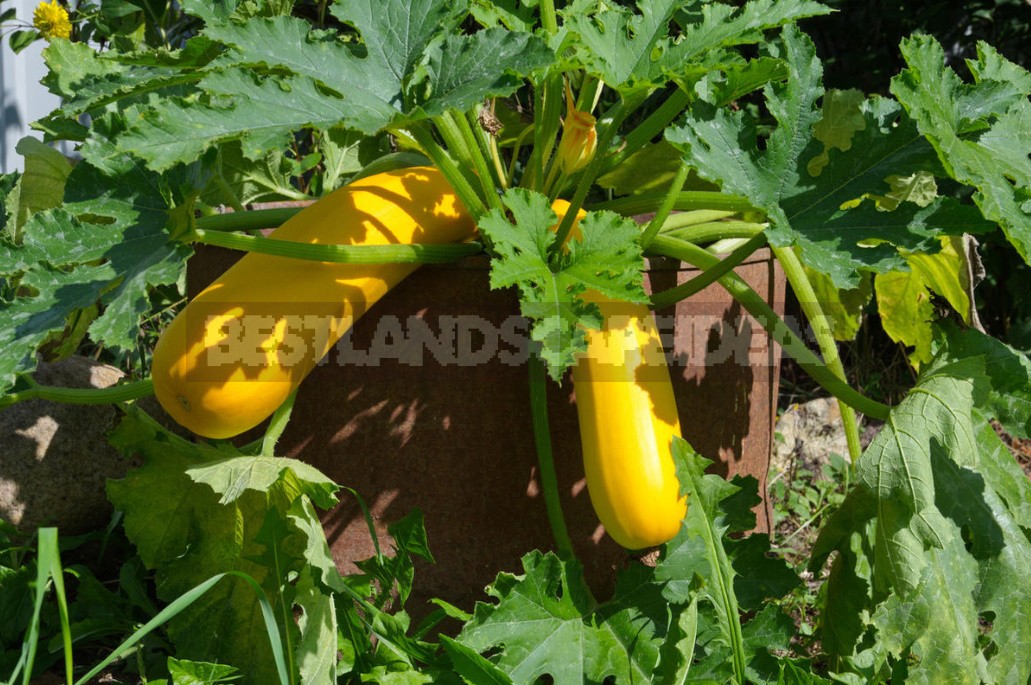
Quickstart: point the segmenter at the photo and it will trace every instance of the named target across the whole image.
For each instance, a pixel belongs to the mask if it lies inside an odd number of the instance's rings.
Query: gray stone
[[[771,460],[771,471],[776,474],[789,472],[793,467],[804,467],[819,475],[820,466],[830,461],[830,455],[835,453],[848,460],[848,448],[841,416],[837,400],[833,397],[816,399],[805,403],[792,405],[778,420],[775,428],[777,435]]]
[[[0,410],[0,517],[20,529],[29,530],[45,525],[55,525],[65,534],[77,534],[105,525],[110,518],[112,508],[105,495],[105,480],[123,476],[133,463],[108,444],[105,435],[115,424],[119,415],[117,408],[110,405],[90,406],[65,404],[41,400],[31,400]],[[53,364],[41,364],[33,378],[42,385],[103,388],[113,385],[124,376],[120,370],[83,357],[73,357]]]

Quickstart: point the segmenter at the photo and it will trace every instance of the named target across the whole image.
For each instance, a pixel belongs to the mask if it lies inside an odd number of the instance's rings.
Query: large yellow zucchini
[[[587,330],[587,350],[572,370],[588,493],[599,520],[613,540],[629,549],[640,549],[664,543],[676,535],[687,510],[686,498],[681,497],[671,450],[672,439],[681,432],[671,380],[654,315],[646,305],[614,301],[595,291],[588,291],[583,298],[599,306],[604,324],[601,330]],[[560,199],[552,207],[562,217],[569,205]],[[578,227],[570,235],[579,235]]]
[[[417,268],[416,264],[361,265],[317,262],[250,253],[190,302],[162,334],[154,352],[152,372],[157,398],[168,413],[183,426],[200,435],[213,438],[229,438],[255,426],[274,412],[357,319],[388,291]],[[372,245],[457,242],[471,238],[476,228],[441,172],[429,167],[416,167],[372,175],[335,191],[294,216],[271,235],[276,239],[310,243]]]

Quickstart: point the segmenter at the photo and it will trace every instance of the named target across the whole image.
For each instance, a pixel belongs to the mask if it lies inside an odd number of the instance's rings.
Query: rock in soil
[[[118,409],[110,405],[91,406],[65,404],[42,400],[31,400],[0,410],[0,518],[27,532],[44,525],[57,526],[62,534],[79,534],[107,524],[113,509],[105,496],[105,481],[109,478],[121,478],[133,463],[108,444],[105,434],[118,421]],[[40,365],[33,378],[41,385],[105,388],[117,383],[124,375],[120,370],[83,357],[73,357],[56,363]]]
[[[815,399],[805,403],[792,405],[778,419],[775,430],[778,435],[775,441],[771,462],[771,473],[783,473],[795,468],[806,468],[819,476],[822,465],[829,463],[831,454],[837,454],[848,460],[848,447],[838,403],[834,397]],[[861,419],[860,442],[864,449],[880,431],[881,423]]]

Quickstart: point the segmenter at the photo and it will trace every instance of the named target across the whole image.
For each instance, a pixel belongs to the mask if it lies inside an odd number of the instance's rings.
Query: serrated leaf
[[[193,482],[206,485],[220,496],[219,504],[225,505],[236,501],[248,491],[264,493],[270,490],[273,485],[284,480],[287,470],[293,476],[292,482],[298,485],[291,494],[293,499],[303,494],[309,497],[321,508],[332,508],[338,502],[333,494],[339,487],[318,470],[306,463],[284,457],[242,456],[235,455],[206,461],[202,464],[187,468],[186,473]]]
[[[951,452],[976,451],[972,418],[975,388],[972,378],[983,374],[983,363],[972,357],[957,363],[934,365],[921,377],[918,389],[892,410],[888,423],[861,458],[855,487],[846,498],[841,509],[877,517],[875,542],[874,585],[880,591],[891,589],[904,595],[915,588],[927,562],[926,551],[943,544],[936,531],[944,522],[935,502],[931,457],[932,449],[943,449]],[[813,560],[819,559],[823,545],[818,541]]]
[[[92,339],[114,349],[131,349],[135,347],[141,318],[150,311],[149,290],[153,286],[176,284],[182,276],[186,259],[192,252],[187,246],[169,240],[170,228],[174,228],[176,213],[191,212],[195,194],[188,171],[182,170],[159,179],[158,175],[141,169],[131,160],[117,155],[106,160],[110,171],[104,172],[90,164],[80,163],[70,174],[65,209],[78,215],[96,217],[109,222],[108,241],[117,235],[117,242],[102,255],[111,286],[103,295],[104,312],[89,326]]]
[[[822,105],[822,118],[813,126],[813,137],[824,145],[824,152],[808,161],[807,170],[811,176],[818,176],[829,161],[828,150],[832,147],[844,152],[851,148],[853,134],[864,129],[867,125],[860,109],[866,96],[860,91],[854,89],[844,90],[831,89],[825,93]]]
[[[649,569],[640,566],[621,577],[614,600],[599,607],[595,605],[583,580],[581,566],[575,561],[563,562],[556,556],[535,551],[523,557],[524,576],[501,575],[487,591],[498,603],[477,603],[474,616],[458,636],[458,641],[480,653],[494,647],[504,647],[496,663],[514,682],[532,682],[540,676],[549,675],[557,685],[573,685],[587,681],[600,682],[613,675],[616,683],[648,682],[658,656],[658,648],[668,620],[660,586],[656,585]]]
[[[366,560],[356,562],[357,566],[368,576],[378,582],[384,597],[396,592],[400,607],[404,606],[413,588],[415,571],[413,555],[430,562],[434,561],[428,546],[423,515],[419,509],[415,509],[404,517],[388,526],[388,530],[393,540],[394,556],[378,555]]]
[[[755,611],[761,609],[767,599],[783,597],[802,583],[799,577],[784,560],[771,555],[769,535],[754,533],[740,540],[731,540],[724,543],[728,550],[730,560],[735,572],[734,589],[741,611]]]
[[[232,682],[238,678],[237,669],[229,665],[192,661],[170,657],[166,661],[173,685],[222,685]]]
[[[337,645],[338,639],[336,613],[333,597],[319,588],[314,579],[314,573],[310,567],[306,567],[300,574],[296,583],[295,605],[300,607],[302,612],[297,621],[299,636],[296,653],[300,685],[334,685],[336,681]]]
[[[950,332],[948,345],[951,354],[959,358],[978,355],[985,356],[986,374],[989,383],[985,405],[981,410],[1000,421],[1012,434],[1022,438],[1031,437],[1031,360],[1027,355],[996,339],[975,330],[968,329],[961,332],[954,330]]]
[[[440,642],[450,659],[455,672],[462,677],[465,682],[480,685],[511,685],[513,681],[500,669],[491,662],[469,647],[444,635],[440,635]]]
[[[970,66],[980,80],[974,85],[964,83],[955,72],[945,66],[943,49],[931,36],[917,35],[902,41],[901,48],[908,67],[892,80],[891,90],[933,145],[947,172],[954,179],[975,189],[974,201],[988,219],[998,223],[1026,262],[1031,258],[1031,106],[1028,101],[1031,79],[1015,65],[1003,62],[994,51],[980,49],[978,61]],[[1005,81],[994,80],[992,76],[1005,76]]]
[[[541,40],[530,34],[515,33],[501,29],[487,29],[471,35],[448,35],[439,46],[430,46],[426,68],[427,78],[425,84],[415,83],[410,112],[429,117],[437,116],[449,109],[464,111],[487,98],[508,96],[523,84],[523,76],[548,65],[554,60],[554,54]],[[423,84],[426,92],[420,92]]]
[[[577,44],[578,56],[586,69],[601,76],[606,84],[624,93],[658,86],[689,68],[693,60],[716,48],[759,41],[763,31],[803,17],[824,14],[829,10],[820,4],[806,0],[779,1],[753,0],[740,8],[719,4],[692,3],[686,12],[679,12],[684,4],[673,0],[639,0],[636,13],[628,8],[607,7],[593,14],[564,12],[565,23],[579,38]],[[675,13],[680,27],[678,39],[671,38],[669,27]]]
[[[688,91],[693,90],[704,100],[715,105],[727,105],[771,82],[785,80],[788,75],[783,60],[766,56],[739,62],[739,56],[733,55],[709,57],[705,63],[700,63],[696,71],[705,75],[699,80],[694,82],[695,74],[683,68],[674,78],[680,87]]]
[[[15,147],[16,152],[24,158],[24,169],[17,183],[5,202],[7,208],[12,214],[0,234],[17,243],[21,241],[21,231],[28,219],[38,212],[59,207],[64,195],[65,183],[72,168],[67,158],[55,149],[31,137],[25,137],[18,141]],[[0,222],[5,217],[0,216]]]
[[[264,549],[253,541],[266,512],[260,496],[252,496],[231,506],[219,506],[215,493],[205,486],[191,483],[184,469],[218,455],[215,451],[175,438],[161,440],[162,433],[130,416],[111,435],[112,444],[126,452],[143,454],[145,465],[108,484],[108,496],[123,514],[126,531],[147,567],[159,569],[156,580],[158,596],[170,601],[215,573],[230,570],[243,571],[268,588],[269,569],[249,559]],[[179,656],[195,660],[227,663],[247,669],[247,683],[274,682],[276,671],[267,646],[263,644],[264,624],[253,589],[240,579],[226,578],[181,614],[168,627]],[[204,635],[219,634],[221,639],[213,642]]]
[[[950,617],[960,615],[960,609],[991,617],[992,626],[989,635],[998,648],[986,669],[997,682],[1022,682],[1031,676],[1031,665],[1018,656],[1031,639],[1031,593],[1023,583],[1031,563],[1031,546],[1018,518],[1020,512],[1012,512],[996,491],[995,484],[1002,485],[1005,476],[995,471],[980,454],[988,453],[998,437],[986,422],[978,432],[979,455],[955,455],[955,460],[936,453],[934,464],[936,499],[943,513],[969,541],[959,540],[952,565],[938,582],[946,593],[952,587],[962,588],[966,595],[948,602],[952,609]],[[932,619],[937,625],[932,630],[949,630],[967,637],[979,628],[967,613],[967,625],[953,626],[950,620]],[[930,683],[949,667],[950,658],[943,664],[927,664]],[[961,564],[971,564],[977,583],[964,580],[954,567]],[[966,608],[970,586],[978,589]],[[955,659],[971,658],[959,648]],[[934,598],[931,602],[940,603],[942,599]],[[1031,504],[1031,499],[1025,499],[1025,505]]]
[[[885,179],[890,184],[891,190],[884,196],[867,195],[876,201],[879,208],[894,212],[903,202],[911,202],[921,207],[926,207],[933,203],[938,195],[938,189],[934,176],[925,171],[918,171],[906,176],[891,175]]]
[[[1016,91],[1026,93],[1031,92],[1031,73],[1021,66],[1008,60],[1003,56],[991,45],[983,41],[977,41],[977,60],[967,59],[966,63],[977,82],[992,81],[1012,84]]]
[[[43,55],[49,69],[42,82],[52,93],[61,97],[61,106],[47,117],[50,124],[61,118],[74,121],[82,114],[93,112],[116,102],[119,108],[144,101],[152,92],[168,94],[196,82],[199,77],[190,67],[195,65],[174,63],[162,64],[155,60],[148,64],[139,58],[112,50],[100,54],[86,43],[65,41],[53,41],[45,48]],[[203,63],[215,55],[210,50],[210,42],[203,45],[199,39],[192,39],[193,62]]]
[[[786,84],[770,84],[764,89],[768,107],[779,123],[760,152],[757,128],[742,111],[734,114],[702,104],[694,107],[681,126],[668,129],[665,138],[685,151],[685,161],[695,166],[703,177],[720,184],[723,190],[747,196],[753,204],[766,212],[771,222],[766,235],[778,246],[799,245],[803,262],[813,270],[829,275],[837,289],[857,288],[860,270],[887,271],[905,268],[894,245],[913,251],[935,251],[934,235],[984,231],[990,227],[974,209],[943,198],[923,208],[909,202],[892,212],[883,212],[870,200],[848,209],[865,195],[884,196],[893,191],[887,178],[923,172],[941,172],[932,148],[895,104],[877,97],[863,103],[859,113],[865,122],[861,129],[853,132],[847,152],[833,147],[820,152],[822,144],[811,137],[824,117],[813,107],[823,92],[820,82],[822,71],[810,41],[791,27],[783,30],[784,44],[773,53],[784,58],[790,74]],[[824,154],[829,162],[815,165],[820,174],[813,177],[805,165]]]
[[[848,341],[854,339],[860,328],[863,318],[863,312],[873,295],[873,280],[868,273],[861,274],[858,287],[849,289],[837,289],[830,278],[824,274],[813,270],[803,265],[820,305],[829,322],[831,333],[837,341]]]
[[[290,162],[286,157],[283,150],[274,150],[257,160],[249,160],[244,156],[240,141],[235,141],[219,146],[217,165],[220,173],[236,195],[236,199],[245,206],[252,203],[272,201],[308,199],[306,195],[298,190],[291,182],[292,178]],[[200,196],[202,200],[214,206],[229,203],[229,198],[217,183]],[[326,172],[332,177],[331,172]]]
[[[470,13],[482,26],[489,27],[500,24],[511,30],[531,32],[537,27],[537,21],[539,0],[472,0],[470,6]]]
[[[217,24],[228,21],[233,18],[238,18],[236,14],[237,8],[246,0],[182,0],[183,10],[188,14],[202,18],[209,24]]]
[[[921,577],[912,592],[893,594],[879,606],[872,619],[877,628],[881,647],[898,657],[907,658],[911,652],[916,662],[909,667],[906,682],[926,684],[946,682],[973,685],[982,682],[979,674],[982,658],[977,649],[977,615],[970,591],[976,581],[976,565],[963,548],[958,529],[945,524],[936,529],[942,547],[931,550]]]
[[[1027,617],[1031,612],[1031,591],[1024,580],[1031,557],[1031,545],[1020,521],[1027,522],[1031,487],[976,408],[983,406],[993,377],[1001,377],[997,359],[992,374],[985,374],[992,347],[979,344],[976,333],[947,336],[958,344],[946,348],[932,361],[907,399],[893,409],[887,425],[857,463],[857,481],[840,509],[832,515],[816,542],[811,569],[820,567],[832,548],[840,552],[827,583],[827,612],[824,619],[825,645],[834,653],[849,657],[864,628],[864,616],[871,615],[879,636],[863,658],[874,666],[888,655],[909,661],[907,682],[1024,682],[1031,674],[1031,663],[1014,657],[1030,639]],[[991,621],[991,631],[978,629],[981,617]]]
[[[339,96],[329,93],[308,77],[261,77],[245,72],[216,72],[206,76],[198,85],[210,93],[228,96],[228,103],[211,104],[193,99],[167,98],[143,112],[130,131],[118,137],[117,144],[120,150],[143,158],[153,170],[162,171],[182,162],[193,162],[215,144],[240,139],[244,156],[249,159],[258,159],[272,149],[285,148],[293,132],[305,127],[329,128],[344,118],[343,103]]]
[[[126,532],[147,567],[156,569],[157,596],[170,601],[216,573],[236,570],[247,574],[260,584],[280,616],[291,615],[294,605],[321,623],[326,619],[328,592],[308,585],[303,576],[311,571],[314,582],[316,568],[308,563],[311,530],[323,536],[317,518],[300,527],[294,523],[311,510],[293,506],[305,498],[291,468],[280,469],[281,477],[262,491],[240,486],[232,502],[220,503],[220,496],[209,485],[192,481],[189,470],[224,469],[227,449],[192,443],[166,431],[133,407],[110,437],[112,445],[127,453],[142,455],[144,464],[108,486],[109,499],[123,512]],[[180,657],[229,664],[241,669],[243,683],[263,684],[277,680],[261,612],[253,589],[242,580],[229,576],[171,621],[167,629]],[[298,636],[298,627],[292,622],[279,628]],[[240,479],[212,480],[233,487]],[[302,582],[293,585],[294,572],[300,572]],[[314,672],[329,673],[323,667]]]
[[[0,339],[5,341],[0,357],[0,391],[5,391],[14,384],[16,374],[27,373],[36,368],[36,350],[51,334],[65,329],[68,318],[76,312],[90,307],[95,304],[109,284],[108,271],[102,267],[82,267],[70,272],[61,271],[42,266],[26,274],[21,280],[21,286],[33,290],[35,295],[18,297],[9,302],[0,302]]]
[[[543,195],[520,189],[505,192],[503,201],[512,215],[511,221],[501,211],[493,210],[481,219],[480,230],[489,238],[497,255],[491,265],[491,287],[495,289],[516,286],[520,289],[522,313],[533,321],[531,337],[542,345],[541,356],[556,381],[575,360],[577,354],[586,350],[585,330],[601,328],[597,307],[584,301],[581,296],[590,289],[614,300],[641,302],[646,299],[640,270],[642,265],[637,226],[631,221],[609,212],[589,212],[579,223],[580,237],[567,243],[568,251],[554,258],[548,253],[554,241],[557,218]]]
[[[883,314],[882,325],[889,337],[913,349],[909,356],[910,363],[917,368],[931,360],[932,356],[931,346],[933,338],[932,323],[936,316],[935,308],[925,284],[919,275],[909,272],[896,272],[875,275],[874,285],[877,296],[878,311]]]
[[[944,298],[966,323],[970,323],[971,303],[968,294],[972,289],[967,276],[969,272],[963,238],[948,237],[941,240],[943,250],[933,255],[919,254],[905,255],[911,271],[876,275],[874,281],[880,318],[885,331],[894,340],[914,348],[910,356],[911,363],[917,368],[932,359],[933,321],[938,317],[932,298],[932,292]]]
[[[796,632],[793,620],[777,604],[768,604],[742,627],[742,637],[746,650],[751,654],[746,671],[750,682],[761,684],[776,684],[780,669],[780,665],[773,652],[786,653]]]
[[[552,62],[554,56],[541,40],[532,35],[493,28],[470,35],[451,34],[465,15],[464,4],[434,0],[374,2],[363,0],[333,5],[331,11],[341,21],[354,27],[361,36],[361,44],[343,41],[333,32],[313,30],[308,21],[290,16],[258,17],[238,22],[214,22],[207,27],[204,35],[231,48],[208,66],[194,93],[180,99],[166,98],[145,109],[129,133],[118,136],[119,148],[145,158],[153,168],[164,169],[177,162],[190,162],[216,144],[240,140],[245,158],[256,161],[272,150],[282,149],[295,131],[309,127],[327,129],[339,124],[369,134],[440,114],[449,109],[465,110],[486,98],[508,95],[521,85],[523,76]]]

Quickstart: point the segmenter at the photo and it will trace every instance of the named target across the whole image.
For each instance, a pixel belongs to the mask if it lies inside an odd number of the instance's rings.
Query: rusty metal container
[[[456,264],[422,267],[373,307],[301,386],[289,427],[280,440],[278,452],[312,464],[340,484],[355,489],[369,504],[382,545],[389,550],[388,525],[419,507],[437,563],[416,564],[416,588],[408,605],[415,616],[427,612],[425,601],[438,596],[469,611],[499,571],[520,572],[519,558],[533,548],[552,549],[552,539],[539,484],[530,415],[525,330],[514,291],[490,292],[487,260],[473,257]],[[753,475],[765,492],[778,387],[780,352],[763,330],[717,283],[672,308],[656,312],[672,372],[684,438],[700,453],[715,461],[718,473]],[[556,465],[567,523],[586,576],[600,598],[612,591],[614,570],[626,562],[629,554],[605,536],[591,507],[584,480],[573,386],[567,378],[563,384],[549,383],[549,410]],[[373,555],[373,546],[361,510],[353,497],[342,491],[340,504],[322,518],[339,569],[354,572],[353,562]],[[735,270],[781,314],[784,306],[784,279],[775,260],[762,250]],[[201,248],[188,266],[188,287],[192,297],[240,256],[216,248]],[[662,259],[654,260],[648,273],[649,287],[662,291],[699,273]],[[768,531],[771,517],[765,502],[756,507],[758,530]]]

